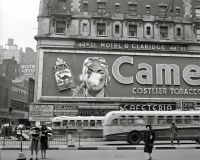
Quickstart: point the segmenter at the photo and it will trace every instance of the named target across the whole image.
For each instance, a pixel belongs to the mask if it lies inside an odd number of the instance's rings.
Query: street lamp
[[[14,107],[9,106],[9,128],[11,124],[11,115],[13,108]]]

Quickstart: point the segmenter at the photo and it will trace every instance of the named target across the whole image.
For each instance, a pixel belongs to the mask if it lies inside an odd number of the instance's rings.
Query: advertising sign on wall
[[[77,105],[65,104],[55,104],[54,107],[54,114],[55,118],[57,116],[77,116],[78,114],[78,107]]]
[[[42,89],[41,96],[56,97],[71,97],[69,98],[84,97],[86,101],[87,98],[96,97],[106,97],[105,99],[109,100],[108,97],[119,97],[122,99],[127,97],[140,98],[199,98],[200,94],[200,69],[199,58],[187,56],[176,56],[164,55],[166,56],[140,54],[136,55],[131,55],[109,54],[103,54],[99,55],[95,54],[64,53],[54,52],[55,53],[45,52],[44,54],[43,73],[41,87]],[[73,83],[75,86],[67,88],[60,92],[57,87],[57,83],[54,77],[54,72],[53,68],[57,60],[59,58],[66,62],[70,62],[73,73]]]
[[[20,75],[23,76],[31,77],[35,76],[36,69],[36,65],[34,64],[21,64],[20,67]]]

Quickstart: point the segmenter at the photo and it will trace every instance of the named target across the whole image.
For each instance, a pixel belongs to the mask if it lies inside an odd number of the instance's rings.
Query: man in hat
[[[81,73],[80,79],[82,82],[82,84],[81,85],[76,87],[73,93],[73,96],[80,97],[106,97],[108,96],[105,90],[105,88],[109,85],[110,79],[110,77],[108,71],[108,66],[105,59],[101,57],[90,57],[86,58],[83,64],[82,75]]]
[[[180,146],[180,143],[178,135],[178,129],[176,125],[175,126],[175,122],[172,122],[172,124],[170,128],[171,138],[171,145],[173,145],[173,141],[175,138]]]

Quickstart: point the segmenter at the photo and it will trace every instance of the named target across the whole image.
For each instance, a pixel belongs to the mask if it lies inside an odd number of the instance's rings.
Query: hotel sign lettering
[[[85,41],[87,42],[76,42],[76,48],[88,48],[105,49],[113,49],[118,50],[122,49],[127,50],[143,50],[166,51],[180,51],[184,52],[188,51],[188,47],[187,45],[171,44],[154,43],[142,42],[133,42],[129,43],[121,42],[89,42]]]

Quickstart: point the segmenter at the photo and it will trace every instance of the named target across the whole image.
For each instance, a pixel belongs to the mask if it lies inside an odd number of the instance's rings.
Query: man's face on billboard
[[[97,63],[99,62],[93,62],[93,64],[88,67],[87,74],[87,78],[85,79],[86,85],[88,89],[94,91],[98,91],[103,90],[101,89],[105,86],[106,78],[106,74],[105,69],[101,67],[102,66]]]

